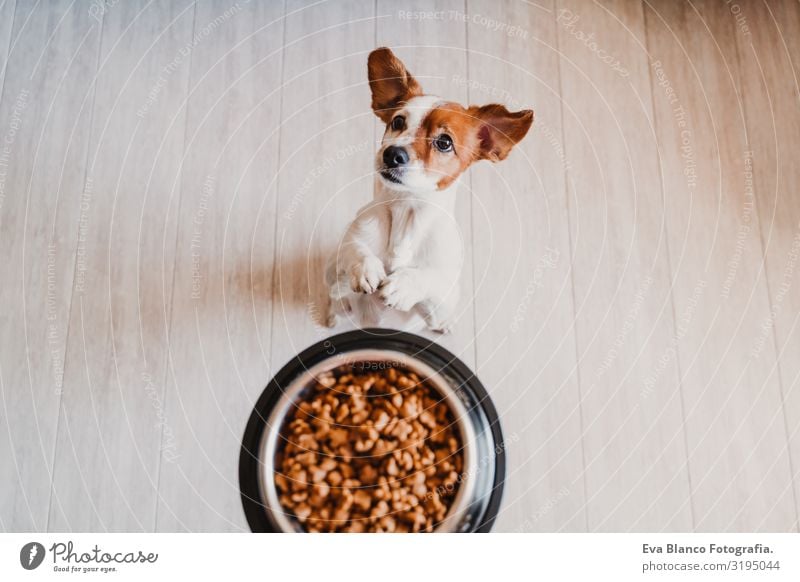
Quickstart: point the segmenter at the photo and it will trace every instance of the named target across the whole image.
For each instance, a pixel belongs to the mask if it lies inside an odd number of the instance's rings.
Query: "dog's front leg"
[[[351,288],[354,292],[367,294],[372,293],[377,290],[386,277],[385,269],[382,261],[373,254],[363,253],[352,262],[349,271]]]
[[[459,301],[460,293],[458,278],[458,272],[442,267],[438,268],[428,267],[424,268],[404,267],[390,273],[381,286],[379,294],[387,306],[402,311],[409,311],[416,308],[424,318],[429,329],[439,332],[446,333],[450,331]]]
[[[386,277],[384,263],[375,253],[375,249],[381,249],[385,244],[385,226],[381,224],[381,217],[367,211],[353,222],[346,233],[341,249],[340,263],[343,267],[342,271],[349,276],[350,286],[354,292],[367,294],[375,292]]]
[[[409,311],[428,296],[431,274],[422,269],[411,267],[401,267],[389,273],[381,285],[379,293],[386,306],[402,311]]]
[[[420,264],[420,260],[424,260],[425,253],[420,254],[420,247],[429,236],[434,220],[439,216],[432,207],[420,207],[409,204],[398,204],[391,208],[391,227],[388,251],[388,274],[380,288],[380,295],[386,305],[400,311],[409,311],[423,301],[431,298],[432,294],[437,295],[436,287],[444,269],[431,267],[429,263]]]
[[[456,286],[444,296],[433,296],[425,299],[418,304],[418,308],[425,321],[428,328],[433,331],[441,333],[449,333],[453,326],[457,308],[459,301],[459,290]]]

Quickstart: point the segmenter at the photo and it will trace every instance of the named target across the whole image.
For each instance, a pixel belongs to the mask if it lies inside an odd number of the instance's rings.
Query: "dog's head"
[[[495,162],[505,159],[515,144],[525,136],[532,124],[534,115],[532,110],[510,112],[502,105],[496,104],[466,107],[424,94],[421,87],[399,59],[387,47],[373,50],[368,59],[368,74],[374,112],[387,126],[376,159],[376,168],[384,184],[393,189],[416,192],[429,192],[447,189],[473,162],[484,159]]]

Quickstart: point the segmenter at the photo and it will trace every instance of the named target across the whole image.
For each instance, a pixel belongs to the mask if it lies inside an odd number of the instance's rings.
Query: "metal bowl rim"
[[[464,459],[458,493],[445,519],[435,528],[435,532],[454,532],[466,513],[475,488],[475,481],[468,476],[476,474],[478,461],[475,453],[477,435],[469,414],[454,386],[429,364],[414,356],[391,349],[375,348],[359,348],[345,352],[346,358],[343,363],[341,356],[325,358],[298,374],[281,393],[267,419],[259,446],[260,471],[258,475],[259,487],[263,497],[266,511],[281,531],[288,532],[298,531],[292,520],[282,511],[274,481],[274,461],[281,427],[292,405],[318,375],[351,362],[371,362],[392,361],[420,375],[445,399],[455,418],[462,441],[462,454]]]

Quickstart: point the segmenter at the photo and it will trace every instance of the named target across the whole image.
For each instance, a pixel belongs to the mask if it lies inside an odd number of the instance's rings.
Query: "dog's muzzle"
[[[383,153],[383,163],[387,169],[394,169],[399,168],[405,165],[409,162],[409,156],[405,148],[398,146],[388,146]]]
[[[388,181],[393,183],[402,184],[402,176],[404,168],[409,163],[409,156],[405,148],[398,146],[389,146],[384,150],[382,158],[383,160],[383,167],[380,171],[381,176]]]

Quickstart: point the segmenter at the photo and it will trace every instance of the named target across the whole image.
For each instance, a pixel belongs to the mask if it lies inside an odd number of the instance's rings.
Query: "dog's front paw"
[[[391,273],[386,278],[380,288],[380,296],[383,300],[386,306],[402,311],[409,311],[418,303],[424,299],[424,294],[423,283],[417,270],[412,268],[404,268]]]
[[[331,311],[327,316],[324,322],[324,325],[329,328],[335,328],[338,323],[338,317],[335,313]]]
[[[352,290],[359,293],[372,293],[377,290],[386,277],[386,275],[383,263],[377,257],[371,256],[365,258],[362,262],[354,265],[350,271],[350,282]]]

